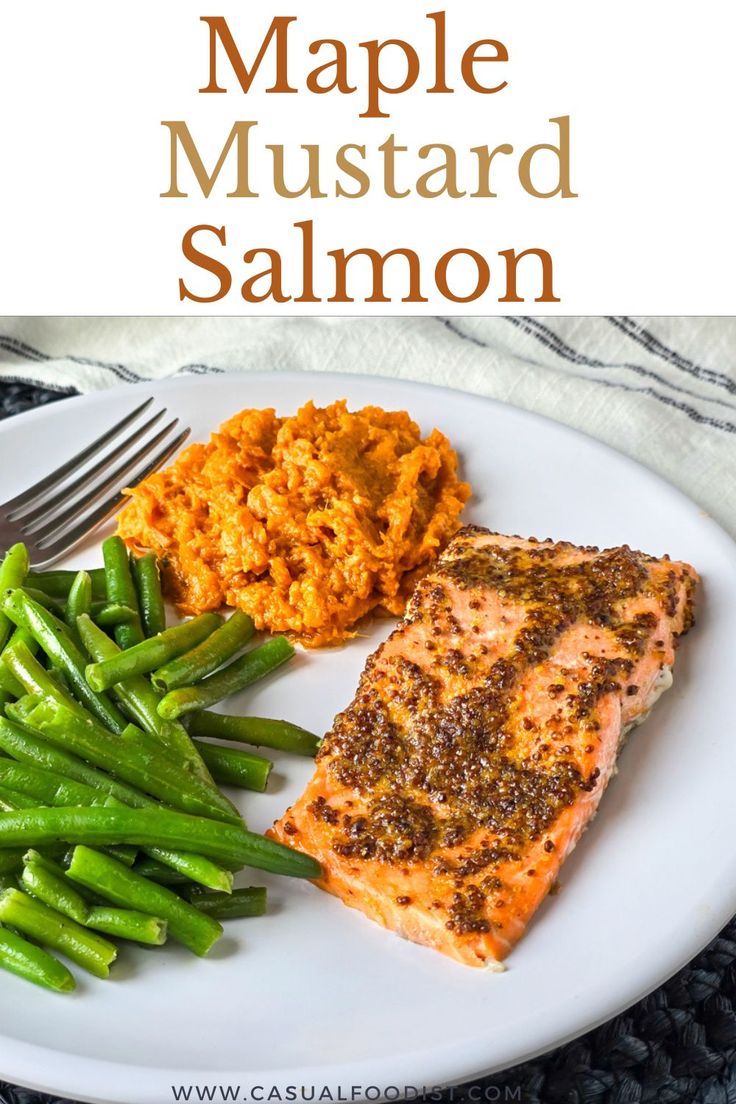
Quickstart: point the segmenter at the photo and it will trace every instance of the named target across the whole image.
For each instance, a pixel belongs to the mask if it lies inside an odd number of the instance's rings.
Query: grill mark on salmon
[[[478,966],[498,964],[518,941],[595,811],[613,771],[624,733],[643,717],[673,662],[678,639],[692,624],[696,573],[689,565],[656,558],[622,547],[607,550],[504,536],[470,525],[455,535],[435,567],[417,587],[397,628],[368,660],[353,703],[337,717],[319,753],[315,774],[301,797],[270,831],[275,838],[312,853],[324,866],[320,886],[406,938],[431,946],[463,963]]]

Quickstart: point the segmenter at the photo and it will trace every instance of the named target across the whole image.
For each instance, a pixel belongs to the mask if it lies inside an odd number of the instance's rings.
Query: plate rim
[[[157,1104],[161,1087],[181,1083],[251,1084],[254,1079],[268,1077],[267,1084],[299,1084],[299,1078],[324,1075],[325,1083],[356,1084],[413,1085],[417,1079],[400,1072],[420,1057],[423,1068],[431,1065],[425,1052],[409,1052],[377,1062],[363,1060],[282,1071],[217,1072],[206,1069],[187,1070],[129,1064],[74,1054],[14,1039],[0,1033],[0,1066],[3,1078],[36,1091],[68,1095],[91,1104],[127,1104],[133,1090],[137,1104]],[[676,496],[682,504],[696,508],[736,567],[736,539],[691,497],[650,466],[581,429],[538,412],[478,392],[436,383],[375,374],[289,369],[257,369],[197,375],[188,374],[141,380],[69,396],[1,420],[0,437],[27,422],[64,417],[68,400],[105,403],[110,397],[134,395],[148,389],[155,392],[194,387],[220,386],[231,380],[330,381],[388,388],[392,390],[436,392],[513,412],[522,418],[555,426],[562,432],[586,440]],[[621,996],[592,1018],[581,1011],[577,1018],[580,1022],[566,1034],[525,1049],[517,1058],[488,1065],[468,1064],[469,1056],[450,1060],[450,1052],[458,1053],[457,1046],[435,1051],[435,1066],[447,1072],[418,1080],[435,1088],[458,1084],[509,1069],[567,1043],[607,1022],[666,982],[704,949],[736,912],[736,883],[729,896],[724,894],[711,916],[691,921],[690,930],[697,934],[676,956],[669,956],[668,966],[644,973],[641,986],[623,985]],[[64,1068],[64,1087],[51,1074],[39,1077],[40,1069]],[[107,1087],[103,1095],[93,1087],[93,1078]],[[477,1050],[477,1038],[466,1045]],[[366,1075],[367,1067],[381,1072]]]

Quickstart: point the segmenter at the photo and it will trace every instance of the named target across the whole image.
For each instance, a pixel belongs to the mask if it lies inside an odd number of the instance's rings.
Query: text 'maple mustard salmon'
[[[504,536],[471,526],[463,528],[417,587],[397,628],[368,661],[353,702],[337,717],[319,753],[315,774],[302,796],[273,827],[273,836],[315,856],[323,866],[322,887],[405,938],[428,945],[469,966],[492,966],[502,961],[523,933],[598,806],[627,730],[642,719],[668,682],[678,639],[691,625],[696,572],[690,566],[619,547],[607,550]]]

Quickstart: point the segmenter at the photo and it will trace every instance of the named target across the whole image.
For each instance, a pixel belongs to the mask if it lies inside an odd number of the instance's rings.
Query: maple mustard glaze
[[[498,868],[519,861],[536,844],[549,856],[556,846],[546,834],[564,811],[599,784],[600,768],[596,766],[602,707],[621,696],[633,698],[641,691],[633,676],[646,650],[661,655],[661,668],[678,632],[663,640],[662,617],[673,618],[686,588],[680,633],[691,625],[694,572],[621,546],[609,551],[511,538],[484,543],[485,529],[462,528],[431,574],[418,585],[403,622],[382,648],[369,659],[353,703],[336,718],[318,756],[340,800],[332,802],[320,794],[305,807],[308,817],[331,827],[331,850],[358,871],[361,863],[380,863],[410,874],[413,865],[424,864],[450,891],[444,925],[457,934],[488,932],[487,900],[502,910],[505,885]],[[288,836],[298,832],[287,813],[283,827]],[[402,893],[394,899],[404,909],[412,896]],[[490,624],[486,604],[492,599],[496,613]],[[537,875],[533,865],[523,872],[531,880]],[[462,845],[472,837],[474,845],[465,852]]]

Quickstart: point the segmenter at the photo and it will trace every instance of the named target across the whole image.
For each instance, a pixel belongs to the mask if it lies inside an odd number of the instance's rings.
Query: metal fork
[[[69,483],[69,478],[137,420],[153,401],[150,397],[73,457],[29,488],[0,506],[0,554],[19,541],[26,543],[32,564],[37,568],[45,567],[66,553],[94,528],[115,512],[125,497],[120,491],[123,486],[140,482],[158,468],[179,448],[190,432],[187,426],[172,439],[170,435],[180,422],[176,417],[144,442],[145,435],[167,414],[165,408],[148,418],[94,464]],[[138,467],[151,453],[155,453],[144,466]],[[122,461],[112,470],[108,470],[117,461]]]

